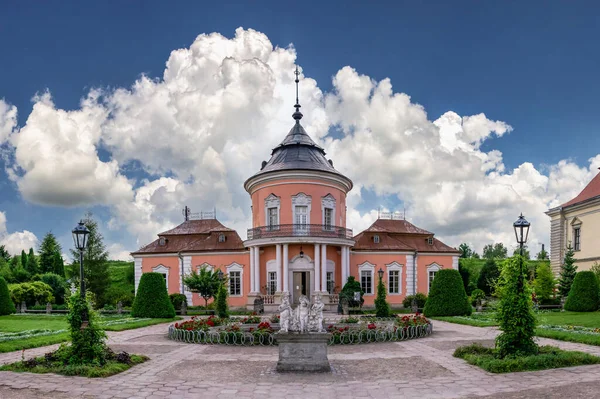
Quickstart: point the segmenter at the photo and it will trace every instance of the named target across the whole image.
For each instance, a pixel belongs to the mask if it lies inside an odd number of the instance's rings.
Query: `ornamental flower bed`
[[[227,323],[227,319],[218,318],[213,315],[206,319],[194,316],[189,320],[174,324],[174,328],[187,331],[196,331],[200,330],[204,331],[208,331],[209,328],[214,327],[221,326]]]
[[[262,322],[261,317],[256,315],[252,315],[247,317],[246,317],[241,320],[241,323],[246,324],[258,324]]]

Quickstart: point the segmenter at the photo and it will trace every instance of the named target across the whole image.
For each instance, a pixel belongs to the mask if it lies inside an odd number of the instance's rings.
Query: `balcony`
[[[248,229],[247,234],[248,240],[269,238],[290,237],[314,237],[329,238],[352,239],[353,237],[352,230],[343,227],[326,225],[306,224],[285,224],[281,225],[263,226],[250,229]]]

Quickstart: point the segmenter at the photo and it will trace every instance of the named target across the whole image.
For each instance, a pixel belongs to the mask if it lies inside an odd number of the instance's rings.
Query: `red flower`
[[[249,332],[253,332],[254,330],[254,328],[249,328]]]
[[[371,330],[374,329],[376,329],[376,327],[375,323],[372,323],[368,324],[367,328]]]
[[[205,323],[209,326],[214,327],[215,325],[213,321],[211,320],[209,320]]]
[[[179,328],[179,324],[177,323],[175,323],[175,328]]]
[[[335,327],[333,325],[329,325],[328,328],[329,329],[331,329]]]

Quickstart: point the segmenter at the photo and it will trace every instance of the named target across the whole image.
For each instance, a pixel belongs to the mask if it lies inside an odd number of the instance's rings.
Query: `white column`
[[[284,244],[283,247],[283,291],[288,292],[289,292],[289,281],[288,277],[289,271],[289,261],[288,248],[288,244]]]
[[[320,245],[315,243],[314,248],[314,262],[315,268],[314,273],[315,277],[314,288],[315,293],[321,291],[321,285],[320,281],[321,271],[320,254],[319,253],[320,249]],[[322,266],[325,267],[325,265]]]
[[[250,292],[253,293],[255,292],[255,274],[254,270],[255,268],[254,247],[250,247]]]
[[[346,247],[346,280],[350,275],[350,247]],[[345,283],[347,281],[344,281],[344,285]]]
[[[282,288],[282,264],[281,253],[282,251],[281,244],[277,244],[276,247],[276,260],[277,282],[277,292],[281,292]]]
[[[321,248],[321,261],[322,269],[321,267],[322,285],[322,291],[326,291],[326,282],[327,262],[327,245],[322,243]]]
[[[347,263],[348,259],[347,258],[347,249],[346,247],[342,247],[341,256],[341,277],[342,281],[341,282],[340,287],[344,287],[343,286],[347,280],[348,275],[347,268],[348,270]]]
[[[255,283],[255,292],[259,293],[260,291],[260,249],[259,247],[255,247],[255,253],[254,251],[255,259],[255,270],[254,268],[255,275],[255,279],[254,277]]]

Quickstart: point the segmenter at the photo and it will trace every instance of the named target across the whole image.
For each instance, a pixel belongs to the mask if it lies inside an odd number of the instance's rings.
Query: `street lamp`
[[[304,257],[304,253],[302,249],[302,246],[301,245],[299,256],[301,257],[299,258],[303,258]]]
[[[219,281],[221,281],[222,283],[224,274],[221,270],[218,270],[217,274]]]
[[[378,271],[378,275],[380,280],[382,280],[384,273],[383,269],[381,267]]]
[[[520,247],[520,255],[523,255],[523,245],[527,242],[529,229],[530,228],[530,224],[521,213],[517,221],[514,222],[513,225],[515,232],[516,240]]]
[[[83,257],[83,253],[86,248],[87,244],[87,238],[90,232],[89,231],[81,220],[76,227],[72,231],[75,247],[79,251],[80,255],[80,294],[83,299],[85,299],[85,284],[84,280]]]

